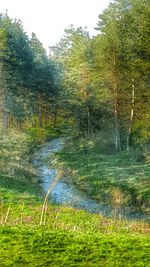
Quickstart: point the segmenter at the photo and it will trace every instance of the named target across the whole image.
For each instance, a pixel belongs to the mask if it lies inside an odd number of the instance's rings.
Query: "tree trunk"
[[[120,129],[119,114],[119,105],[117,86],[117,84],[114,80],[114,112],[115,128],[115,143],[116,151],[121,151],[121,144]]]
[[[135,82],[133,77],[132,79],[132,95],[131,106],[130,119],[128,131],[127,136],[127,151],[131,150],[130,149],[130,140],[132,128],[133,123],[134,111],[135,95]]]
[[[117,77],[115,69],[116,67],[116,62],[115,57],[114,55],[114,59],[113,63],[114,67],[113,76],[113,87],[114,103],[114,113],[115,129],[115,145],[116,151],[121,151],[121,141],[120,130],[119,113],[119,103],[118,90],[118,86]]]
[[[118,106],[117,99],[115,99],[115,109],[114,113],[115,119],[115,143],[116,151],[121,151],[121,144],[120,131],[120,127],[118,112]]]
[[[115,77],[114,79],[114,86],[113,90],[114,94],[114,112],[115,128],[115,145],[116,151],[121,151],[121,144],[120,129],[119,114],[119,103],[118,96],[117,83]],[[114,63],[115,65],[115,62]]]

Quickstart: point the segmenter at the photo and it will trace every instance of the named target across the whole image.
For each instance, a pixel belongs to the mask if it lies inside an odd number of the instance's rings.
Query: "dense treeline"
[[[150,123],[149,125],[150,113],[149,69],[150,47],[149,43],[150,29],[149,19],[150,9],[149,0],[114,0],[108,7],[99,17],[97,25],[97,37],[91,37],[86,29],[78,28],[76,29],[72,26],[65,30],[65,35],[57,45],[50,48],[50,54],[48,57],[41,43],[33,32],[31,39],[25,33],[21,22],[17,20],[11,20],[7,14],[0,14],[0,98],[1,128],[6,134],[12,128],[16,128],[20,131],[30,129],[30,132],[34,133],[41,129],[51,129],[48,135],[52,133],[52,129],[56,129],[64,133],[93,137],[95,135],[101,135],[107,132],[108,142],[115,146],[117,150],[128,149],[132,146],[144,144],[148,145],[150,137]]]
[[[19,131],[21,128],[38,127],[46,127],[50,125],[51,117],[53,117],[56,97],[58,92],[58,88],[55,77],[57,72],[57,68],[56,64],[48,59],[48,57],[41,43],[33,32],[31,39],[25,33],[21,22],[17,20],[11,20],[6,13],[0,16],[0,86],[1,116],[1,123],[3,131],[6,133],[12,128],[17,128]]]
[[[86,30],[81,28],[74,29],[73,26],[65,30],[65,35],[57,46],[51,48],[51,55],[54,60],[59,62],[62,66],[61,96],[62,106],[65,102],[65,111],[68,110],[70,117],[74,119],[74,124],[76,131],[82,135],[91,136],[96,133],[102,134],[102,131],[109,133],[110,140],[114,143],[117,150],[125,149],[129,150],[131,146],[149,144],[149,126],[150,110],[149,71],[150,47],[149,43],[150,29],[149,19],[150,11],[149,1],[145,0],[141,1],[137,0],[117,0],[112,2],[105,11],[99,17],[97,28],[98,33],[96,37],[91,38]]]
[[[17,180],[18,186],[20,181],[27,183],[33,183],[37,181],[37,179],[34,180],[36,173],[30,161],[30,155],[37,146],[39,144],[43,143],[51,136],[55,134],[54,130],[55,118],[56,101],[58,93],[58,85],[56,77],[58,71],[58,67],[53,61],[49,59],[44,48],[34,33],[32,34],[31,38],[28,37],[23,28],[22,23],[18,20],[11,20],[7,14],[1,14],[0,17],[0,180],[7,184],[11,184],[10,177]],[[7,181],[6,177],[9,177],[9,181]]]

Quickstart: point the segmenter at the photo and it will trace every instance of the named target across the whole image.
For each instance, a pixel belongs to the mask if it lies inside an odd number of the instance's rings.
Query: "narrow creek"
[[[53,189],[50,194],[49,200],[51,203],[60,204],[76,208],[85,210],[92,213],[97,213],[102,214],[108,217],[113,217],[116,211],[112,206],[100,203],[92,199],[84,192],[76,188],[73,184],[67,183],[60,179]],[[40,176],[42,180],[42,186],[45,193],[48,191],[49,187],[56,177],[57,170],[51,167],[50,166],[49,162],[54,158],[54,154],[62,149],[64,144],[64,138],[59,138],[50,142],[43,147],[38,151],[36,153],[34,159],[34,164],[38,171]],[[136,212],[129,208],[122,208],[120,212],[120,217],[126,219],[147,220],[149,219],[148,215],[141,212]]]

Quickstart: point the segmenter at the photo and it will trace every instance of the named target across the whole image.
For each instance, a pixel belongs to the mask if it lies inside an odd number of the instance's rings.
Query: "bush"
[[[23,177],[34,177],[36,174],[35,170],[34,170],[32,165],[30,162],[30,143],[27,134],[25,133],[18,132],[14,130],[10,130],[8,134],[2,134],[2,130],[0,136],[0,148],[1,146],[0,153],[0,164],[1,174],[3,174],[7,176],[8,177],[16,177],[16,179],[23,179]]]

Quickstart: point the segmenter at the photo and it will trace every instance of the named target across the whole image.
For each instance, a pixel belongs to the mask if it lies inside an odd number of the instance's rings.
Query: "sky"
[[[20,19],[23,23],[25,31],[30,35],[33,31],[43,44],[47,51],[49,46],[55,45],[60,40],[63,35],[65,28],[72,24],[76,27],[81,26],[83,27],[86,26],[91,35],[95,35],[94,27],[96,27],[98,20],[98,16],[109,4],[110,0],[0,0],[0,14],[8,10],[8,14],[11,18],[15,18]]]

